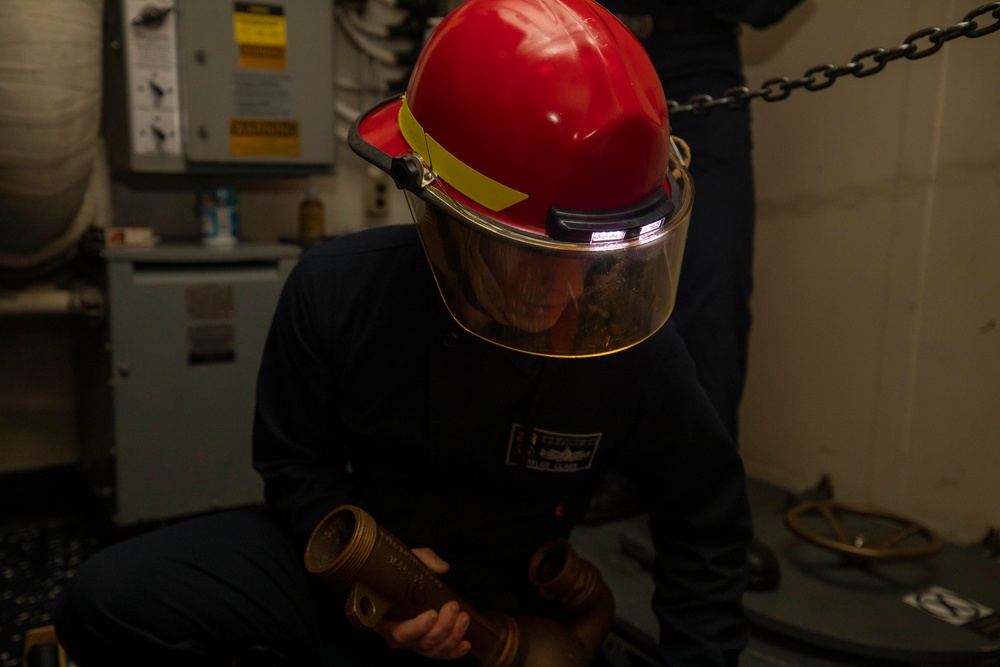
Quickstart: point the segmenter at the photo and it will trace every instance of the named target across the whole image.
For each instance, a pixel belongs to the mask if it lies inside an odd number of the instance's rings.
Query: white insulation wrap
[[[88,225],[107,223],[110,187],[104,153],[100,148],[102,0],[1,0],[0,5],[0,268],[23,269],[56,260],[70,253]]]

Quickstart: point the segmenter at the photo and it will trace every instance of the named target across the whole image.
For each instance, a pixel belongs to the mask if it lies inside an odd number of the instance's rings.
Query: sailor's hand
[[[384,619],[375,628],[391,648],[405,648],[434,659],[454,660],[465,656],[471,648],[470,643],[463,638],[469,624],[469,614],[460,610],[460,605],[454,601],[450,601],[437,610],[428,610],[414,618],[402,621]],[[416,548],[412,551],[430,570],[437,574],[443,574],[448,571],[450,565],[429,548]]]

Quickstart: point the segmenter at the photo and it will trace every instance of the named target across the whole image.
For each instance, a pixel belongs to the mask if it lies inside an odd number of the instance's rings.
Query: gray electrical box
[[[229,0],[110,0],[105,4],[104,67],[104,129],[112,167],[117,171],[159,173],[215,172],[277,174],[328,172],[334,161],[333,3],[329,0],[269,0],[265,2],[236,2]]]
[[[251,464],[251,436],[256,375],[269,325],[281,288],[301,249],[293,245],[241,243],[232,248],[212,248],[193,243],[140,248],[107,248],[93,261],[106,295],[106,316],[81,327],[79,421],[83,465],[98,493],[106,499],[117,524],[126,525],[262,502],[262,484]]]

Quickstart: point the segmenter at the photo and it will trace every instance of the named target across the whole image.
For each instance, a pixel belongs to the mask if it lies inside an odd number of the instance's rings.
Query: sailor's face
[[[511,325],[530,333],[540,333],[552,328],[568,308],[576,308],[578,299],[583,292],[587,268],[585,263],[575,258],[554,257],[522,249],[502,248],[489,253],[487,260],[502,291],[504,302],[504,314]]]

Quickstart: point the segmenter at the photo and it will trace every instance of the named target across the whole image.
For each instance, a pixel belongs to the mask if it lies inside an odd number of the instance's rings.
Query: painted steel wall
[[[829,472],[841,500],[870,503],[907,514],[958,540],[977,540],[1000,521],[1000,328],[1000,230],[996,212],[1000,206],[1000,68],[1000,32],[978,38],[949,41],[938,54],[916,61],[899,60],[869,78],[844,77],[824,92],[798,91],[779,103],[755,102],[756,169],[759,203],[750,369],[742,416],[742,446],[750,474],[792,489],[804,489]],[[747,32],[744,45],[750,87],[776,76],[798,77],[812,65],[845,63],[866,48],[896,46],[918,28],[954,25],[979,3],[932,0],[843,1],[834,3],[806,0],[781,25],[762,33]]]

